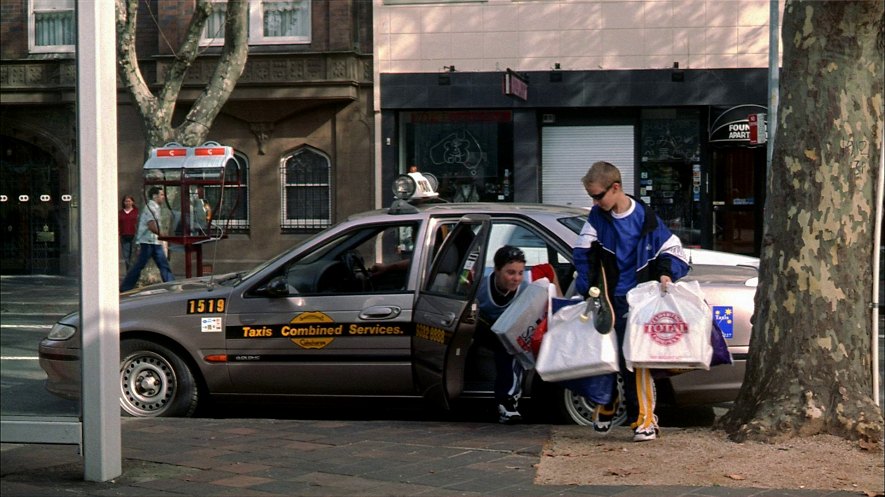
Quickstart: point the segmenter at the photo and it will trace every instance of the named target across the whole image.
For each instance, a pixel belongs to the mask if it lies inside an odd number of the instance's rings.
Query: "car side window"
[[[570,260],[570,254],[563,253],[562,249],[553,243],[536,228],[520,221],[500,220],[493,222],[484,267],[484,275],[490,274],[494,266],[493,258],[495,253],[501,246],[508,245],[519,247],[526,255],[526,272],[531,271],[532,267],[542,264],[550,264],[553,268],[560,285],[563,290],[569,286],[573,278],[574,268]]]
[[[289,289],[289,295],[305,296],[310,295],[368,293],[387,293],[407,290],[408,275],[410,271],[415,237],[419,228],[419,223],[408,223],[368,226],[342,234],[329,240],[308,254],[285,265],[282,271]]]

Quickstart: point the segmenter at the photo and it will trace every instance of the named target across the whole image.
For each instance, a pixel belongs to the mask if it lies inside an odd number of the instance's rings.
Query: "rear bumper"
[[[746,359],[737,360],[731,365],[714,366],[709,371],[698,370],[685,373],[669,378],[673,391],[675,404],[680,406],[714,404],[732,402],[736,399],[741,386],[746,368]]]

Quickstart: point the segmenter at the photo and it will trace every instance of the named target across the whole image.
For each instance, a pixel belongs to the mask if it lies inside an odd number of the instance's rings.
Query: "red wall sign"
[[[506,71],[504,78],[504,94],[518,98],[525,101],[527,100],[528,82],[517,74],[517,73],[508,68]]]

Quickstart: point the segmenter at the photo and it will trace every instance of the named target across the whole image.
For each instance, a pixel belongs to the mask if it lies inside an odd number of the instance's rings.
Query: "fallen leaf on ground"
[[[627,476],[631,474],[631,472],[626,470],[616,470],[610,469],[606,471],[608,475],[621,477],[623,476]]]
[[[881,448],[878,442],[863,440],[859,440],[858,445],[861,449],[873,452],[877,452],[881,450]]]
[[[734,480],[745,480],[745,477],[741,475],[737,474],[730,474],[725,476]]]

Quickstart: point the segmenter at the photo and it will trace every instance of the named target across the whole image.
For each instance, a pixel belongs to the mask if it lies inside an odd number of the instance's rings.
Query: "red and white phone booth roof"
[[[224,168],[228,160],[235,158],[233,148],[229,146],[223,146],[214,142],[207,142],[200,146],[194,147],[187,147],[176,144],[169,144],[165,146],[152,149],[149,159],[144,163],[144,169],[171,169],[194,168]]]

